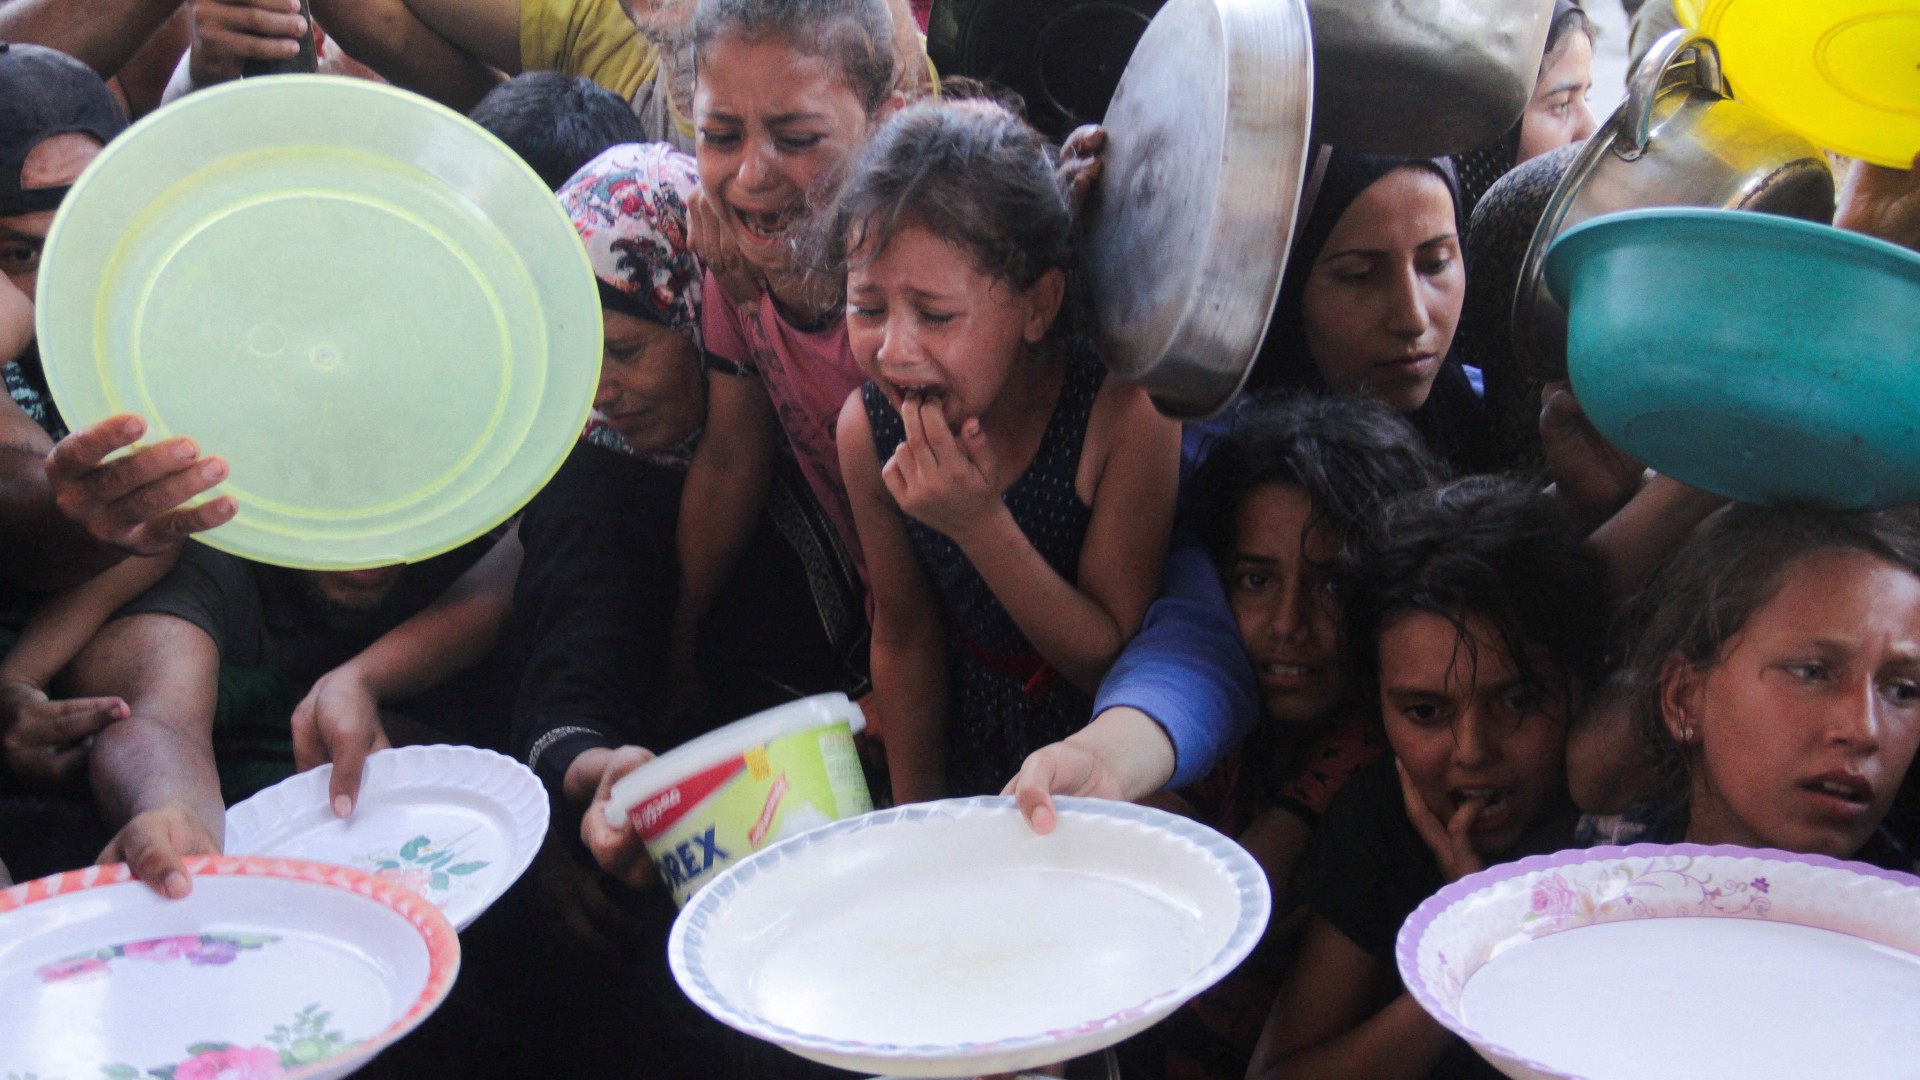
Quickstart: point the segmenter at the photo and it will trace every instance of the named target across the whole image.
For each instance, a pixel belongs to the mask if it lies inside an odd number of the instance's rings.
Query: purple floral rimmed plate
[[[1413,912],[1398,936],[1397,957],[1402,981],[1420,1005],[1510,1077],[1566,1080],[1655,1080],[1709,1076],[1803,1080],[1810,1077],[1920,1077],[1920,878],[1820,856],[1727,846],[1641,844],[1565,851],[1498,866],[1447,886]]]

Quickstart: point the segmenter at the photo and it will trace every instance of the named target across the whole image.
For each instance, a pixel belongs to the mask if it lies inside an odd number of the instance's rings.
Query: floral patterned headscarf
[[[557,194],[584,243],[599,284],[602,306],[664,325],[700,345],[699,320],[703,268],[688,243],[686,197],[699,185],[694,159],[664,144],[622,144],[607,150],[578,171]]]

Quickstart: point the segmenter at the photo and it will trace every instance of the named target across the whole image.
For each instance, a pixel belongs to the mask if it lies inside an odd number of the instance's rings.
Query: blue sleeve
[[[1215,567],[1197,542],[1178,538],[1166,561],[1162,596],[1151,606],[1140,633],[1121,654],[1099,689],[1093,714],[1118,706],[1132,707],[1149,715],[1166,730],[1176,752],[1176,766],[1169,788],[1184,787],[1199,780],[1252,729],[1259,716],[1255,679]]]

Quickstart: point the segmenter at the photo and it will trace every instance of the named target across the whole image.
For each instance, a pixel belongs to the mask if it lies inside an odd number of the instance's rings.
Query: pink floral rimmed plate
[[[263,1080],[282,1077],[315,1080],[348,1075],[423,1021],[445,999],[459,968],[458,936],[439,910],[409,890],[352,869],[285,859],[201,855],[186,860],[195,885],[187,898],[168,901],[134,878],[124,864],[89,867],[0,890],[0,1073],[21,1080]]]
[[[1743,1078],[1920,1077],[1920,877],[1814,855],[1728,846],[1642,844],[1566,851],[1498,866],[1447,886],[1415,911],[1400,931],[1396,950],[1402,981],[1424,1008],[1510,1077],[1633,1080],[1738,1076]]]
[[[348,818],[336,818],[329,803],[330,764],[293,776],[229,808],[226,818],[225,852],[315,860],[347,866],[381,876],[414,890],[440,908],[460,931],[465,929],[522,875],[539,849],[549,824],[549,800],[537,777],[522,764],[492,751],[455,744],[384,749],[368,756],[357,806]]]
[[[909,805],[846,819],[791,837],[736,862],[688,900],[669,935],[668,955],[676,980],[693,1001],[722,1022],[814,1061],[855,1072],[946,1078],[1018,1071],[1094,1053],[1145,1029],[1230,972],[1259,941],[1271,909],[1268,885],[1256,862],[1233,841],[1188,819],[1146,807],[1098,799],[1058,798],[1059,826],[1047,837],[1033,833],[1008,797],[978,797]]]

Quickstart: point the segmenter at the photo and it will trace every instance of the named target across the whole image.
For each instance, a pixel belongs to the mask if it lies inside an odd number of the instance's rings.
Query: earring
[[[1679,742],[1683,745],[1691,744],[1694,738],[1694,730],[1691,724],[1683,719],[1680,726],[1679,735]]]

